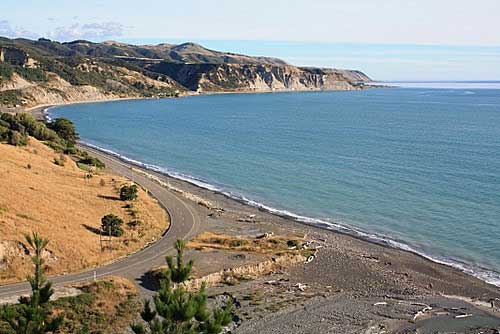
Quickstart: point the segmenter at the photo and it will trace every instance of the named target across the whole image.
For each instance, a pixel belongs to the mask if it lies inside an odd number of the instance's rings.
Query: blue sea
[[[429,88],[387,88],[356,91],[210,95],[158,100],[137,100],[69,105],[49,110],[52,117],[66,117],[74,121],[83,141],[149,167],[244,200],[251,204],[327,228],[339,230],[393,246],[413,251],[438,261],[452,265],[494,284],[500,283],[500,90],[471,85],[452,87],[446,86]]]

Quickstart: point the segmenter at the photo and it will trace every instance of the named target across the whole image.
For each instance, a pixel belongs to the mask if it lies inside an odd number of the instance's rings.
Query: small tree
[[[68,145],[66,146],[73,146],[79,138],[78,134],[74,125],[70,120],[63,118],[58,118],[47,125],[51,129],[56,132],[59,137],[64,140]]]
[[[122,219],[117,216],[113,214],[108,214],[101,219],[101,223],[102,223],[101,227],[104,234],[109,235],[109,234],[113,236],[118,237],[122,235],[123,234],[123,230],[121,227],[124,223]]]
[[[49,241],[40,237],[34,232],[32,236],[28,235],[25,236],[27,242],[34,251],[32,261],[35,267],[34,275],[27,278],[31,286],[32,295],[28,297],[21,297],[19,300],[20,305],[6,306],[0,309],[0,319],[8,325],[7,333],[24,334],[41,334],[56,331],[63,321],[63,317],[61,316],[50,319],[48,315],[47,304],[54,292],[52,288],[52,284],[44,278],[44,273],[42,253]]]
[[[135,200],[137,197],[137,192],[138,190],[136,185],[132,185],[128,186],[129,185],[125,185],[120,188],[120,199],[124,201],[131,200]]]
[[[165,274],[165,278],[161,280],[160,289],[153,298],[156,311],[152,309],[150,302],[146,300],[141,316],[146,323],[148,329],[141,324],[133,324],[131,327],[135,334],[196,334],[200,333],[209,334],[216,334],[221,332],[223,327],[230,323],[232,319],[232,306],[230,302],[224,309],[219,308],[215,308],[210,312],[207,307],[207,295],[205,291],[205,285],[203,285],[199,292],[187,292],[181,283],[189,279],[193,262],[189,261],[185,266],[183,259],[183,251],[185,247],[185,243],[181,240],[177,240],[175,247],[177,251],[177,255],[175,263],[172,257],[168,256],[167,259],[168,270]]]

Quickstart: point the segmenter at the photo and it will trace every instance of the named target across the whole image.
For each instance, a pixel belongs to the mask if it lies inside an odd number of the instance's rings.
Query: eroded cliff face
[[[345,70],[310,68],[301,68],[289,65],[284,66],[262,65],[218,64],[179,64],[163,62],[149,65],[146,69],[167,75],[178,82],[189,90],[201,92],[222,92],[226,91],[239,92],[253,91],[257,92],[276,91],[334,90],[354,90],[363,88],[362,83],[371,80],[361,72]]]
[[[102,100],[121,98],[164,97],[216,92],[258,92],[324,90],[361,90],[370,79],[363,72],[347,70],[300,67],[292,66],[280,59],[265,57],[255,57],[211,50],[193,43],[186,43],[179,45],[164,44],[138,46],[116,42],[94,43],[82,40],[66,43],[48,40],[11,39],[0,37],[0,108],[26,108],[41,104],[54,104],[70,102]]]

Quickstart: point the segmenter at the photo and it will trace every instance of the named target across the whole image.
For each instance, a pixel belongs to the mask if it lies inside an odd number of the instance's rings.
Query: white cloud
[[[123,36],[126,27],[120,23],[112,22],[103,22],[101,23],[92,23],[80,24],[76,23],[68,26],[61,26],[57,27],[48,33],[46,37],[59,41],[70,41],[78,39],[84,39],[100,41],[101,40]],[[17,38],[21,37],[25,38],[36,39],[40,37],[45,37],[19,26],[14,26],[7,20],[0,20],[0,36],[12,38]],[[54,21],[54,18],[48,18],[49,21]]]
[[[74,24],[67,26],[61,26],[56,28],[50,32],[48,37],[60,41],[68,41],[80,39],[99,40],[123,36],[125,30],[125,26],[119,23],[113,22],[106,22],[102,23]]]
[[[21,37],[26,38],[37,38],[40,36],[39,35],[33,32],[24,29],[20,27],[16,27],[12,26],[8,20],[0,20],[0,36],[3,36],[11,38],[17,38]]]

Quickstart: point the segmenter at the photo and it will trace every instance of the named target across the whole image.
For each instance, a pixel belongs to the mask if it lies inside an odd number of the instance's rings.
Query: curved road
[[[176,239],[185,239],[195,236],[200,226],[200,218],[189,202],[179,197],[172,192],[141,174],[134,171],[126,164],[117,159],[104,154],[98,151],[85,147],[86,151],[97,157],[106,164],[107,168],[116,173],[132,180],[149,191],[167,211],[170,217],[170,225],[168,230],[158,241],[135,253],[112,263],[93,269],[65,275],[50,277],[55,287],[62,286],[66,284],[92,280],[95,274],[97,278],[113,275],[120,276],[134,280],[142,287],[141,294],[149,295],[146,285],[140,282],[144,279],[144,274],[154,267],[165,264],[165,254],[172,250]],[[0,286],[0,298],[16,296],[27,294],[31,291],[28,282],[19,283]]]

